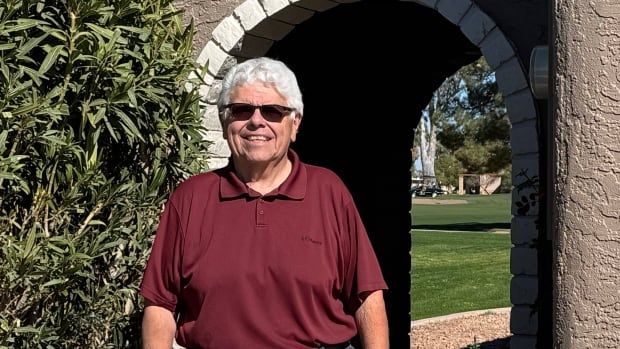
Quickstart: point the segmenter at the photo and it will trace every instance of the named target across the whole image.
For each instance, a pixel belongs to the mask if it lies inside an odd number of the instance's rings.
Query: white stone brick
[[[538,249],[531,247],[514,247],[510,249],[510,272],[514,275],[525,275],[534,276],[538,275]],[[513,302],[513,304],[525,304],[523,303],[517,303]],[[524,303],[527,304],[534,304],[532,303]]]
[[[229,161],[229,158],[225,157],[219,158],[213,157],[208,159],[209,172],[210,171],[215,170],[227,166]]]
[[[511,242],[515,245],[527,244],[531,244],[534,240],[539,238],[539,232],[535,222],[540,218],[536,216],[513,216],[511,223]]]
[[[508,61],[499,66],[495,72],[497,83],[502,95],[507,96],[515,92],[529,87],[525,76],[524,69],[520,63],[519,59],[515,56]]]
[[[473,3],[469,0],[439,0],[437,5],[437,10],[446,18],[451,22],[457,25]]]
[[[473,5],[461,20],[460,25],[461,30],[466,37],[475,45],[479,45],[481,41],[485,38],[492,29],[496,27],[494,21],[479,8],[475,5]]]
[[[480,45],[481,50],[490,67],[495,70],[504,62],[515,56],[515,50],[507,39],[497,26],[492,31],[488,33],[482,41]]]
[[[264,8],[267,15],[267,16],[271,16],[288,6],[289,6],[290,3],[286,0],[260,0]]]
[[[222,86],[222,80],[220,79],[216,79],[206,92],[205,96],[204,101],[209,104],[216,104],[220,94]]]
[[[437,4],[438,0],[402,0],[400,1],[410,2],[414,2],[427,7],[435,9]]]
[[[246,34],[238,48],[238,49],[231,51],[231,55],[232,54],[239,57],[251,58],[265,55],[274,42],[275,41],[267,39],[247,34]]]
[[[321,12],[328,10],[339,5],[338,3],[332,1],[326,0],[298,0],[300,1],[291,0],[291,3],[304,8],[316,11]]]
[[[267,17],[267,16],[259,2],[256,0],[247,0],[235,9],[234,14],[238,17],[241,24],[243,28],[247,31],[255,27],[259,23]]]
[[[280,21],[294,25],[302,23],[314,15],[315,11],[310,10],[296,6],[292,5],[283,9],[271,17]]]
[[[524,182],[529,177],[539,176],[539,158],[538,154],[528,154],[526,155],[513,155],[512,164],[512,179],[513,187],[518,184]]]
[[[511,309],[510,320],[510,329],[512,334],[519,335],[536,335],[538,331],[538,313],[535,311],[533,312],[531,307],[527,306],[515,306]],[[512,342],[511,347],[512,349]]]
[[[254,27],[249,33],[256,36],[276,41],[283,39],[294,27],[293,25],[268,18],[263,21]]]
[[[224,63],[227,59],[232,58],[226,52],[213,41],[209,41],[204,48],[198,57],[197,62],[202,65],[206,65],[208,71],[211,75],[216,76]]]
[[[535,102],[529,87],[504,97],[504,102],[507,108],[509,119],[513,124],[528,120],[535,119],[537,114],[536,111]]]
[[[213,143],[209,147],[209,154],[213,157],[229,157],[231,153],[226,140],[223,138],[222,131],[207,131],[204,138],[208,140]]]
[[[517,305],[534,305],[538,297],[538,278],[534,276],[515,276],[511,279],[510,292],[510,299],[512,304]]]
[[[537,338],[536,336],[526,335],[513,335],[510,339],[510,348],[513,349],[536,349],[537,347]]]
[[[217,106],[210,104],[200,106],[203,114],[203,126],[209,131],[217,131],[222,132],[222,126],[219,118],[219,114]]]
[[[220,44],[225,51],[229,51],[233,49],[242,38],[244,34],[244,31],[240,23],[232,16],[227,16],[213,31],[212,36],[215,41]]]
[[[223,79],[224,75],[234,66],[238,64],[237,62],[237,58],[233,56],[228,56],[220,68],[217,75],[216,74],[216,79]]]
[[[514,247],[511,249],[510,262],[510,267],[512,275],[523,275],[534,276],[538,275],[538,258],[537,254],[538,252],[536,248],[526,246],[524,247]]]
[[[209,86],[214,82],[215,78],[214,76],[208,73],[206,74],[204,74],[202,78],[205,85]]]
[[[511,213],[516,216],[538,216],[539,213],[540,201],[541,200],[538,192],[538,188],[527,187],[522,189],[513,189],[512,194],[512,200]],[[524,179],[520,179],[520,181],[524,181]]]
[[[516,123],[512,125],[511,132],[511,144],[513,157],[515,155],[533,153],[538,153],[538,136],[536,120],[527,120],[527,121]]]

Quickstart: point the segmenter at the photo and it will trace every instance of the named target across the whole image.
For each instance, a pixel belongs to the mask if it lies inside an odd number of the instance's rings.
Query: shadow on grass
[[[489,223],[469,222],[467,223],[445,224],[440,224],[412,225],[412,228],[424,230],[435,230],[458,231],[485,231],[495,229],[510,229],[510,223],[501,222],[493,223]]]
[[[508,337],[496,339],[489,341],[486,342],[473,344],[462,348],[460,349],[509,349],[510,347],[510,336]]]

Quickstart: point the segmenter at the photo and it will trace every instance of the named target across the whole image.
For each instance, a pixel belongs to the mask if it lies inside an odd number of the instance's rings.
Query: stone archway
[[[207,67],[206,84],[201,91],[204,101],[205,121],[208,131],[207,137],[215,143],[212,147],[213,157],[210,165],[214,168],[224,166],[230,153],[222,137],[215,103],[221,77],[229,67],[246,58],[264,55],[276,41],[281,40],[296,26],[316,14],[353,1],[305,0],[297,1],[275,0],[248,0],[237,7],[231,15],[222,20],[212,33],[212,38],[203,49],[197,62]],[[505,102],[512,127],[513,181],[516,185],[527,182],[527,178],[536,179],[539,173],[539,132],[536,106],[528,85],[524,68],[513,47],[491,18],[470,0],[412,0],[416,3],[434,9],[450,22],[459,27],[461,31],[482,53],[491,67],[495,70],[499,87],[505,98]],[[539,234],[537,224],[539,205],[535,205],[537,189],[532,185],[513,191],[512,241],[515,246],[511,252],[511,301],[513,305],[511,317],[512,347],[535,347],[538,328],[538,317],[534,307],[538,297],[538,250],[534,247]]]

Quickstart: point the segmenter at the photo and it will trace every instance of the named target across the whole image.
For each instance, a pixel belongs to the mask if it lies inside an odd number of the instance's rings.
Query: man
[[[266,57],[246,61],[232,68],[224,79],[218,106],[224,134],[232,153],[228,167],[192,177],[180,185],[170,198],[163,213],[141,287],[141,293],[146,301],[142,331],[144,348],[170,348],[174,338],[179,345],[189,348],[241,349],[284,348],[351,348],[350,339],[359,333],[364,349],[388,349],[387,320],[382,292],[387,288],[365,230],[351,196],[339,178],[330,170],[302,163],[289,146],[295,141],[303,113],[302,97],[294,73],[281,62]]]

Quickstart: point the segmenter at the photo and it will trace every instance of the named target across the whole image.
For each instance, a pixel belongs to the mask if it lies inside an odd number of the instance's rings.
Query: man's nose
[[[266,121],[261,112],[259,107],[256,107],[253,112],[249,120],[250,123],[255,124],[262,124]]]

